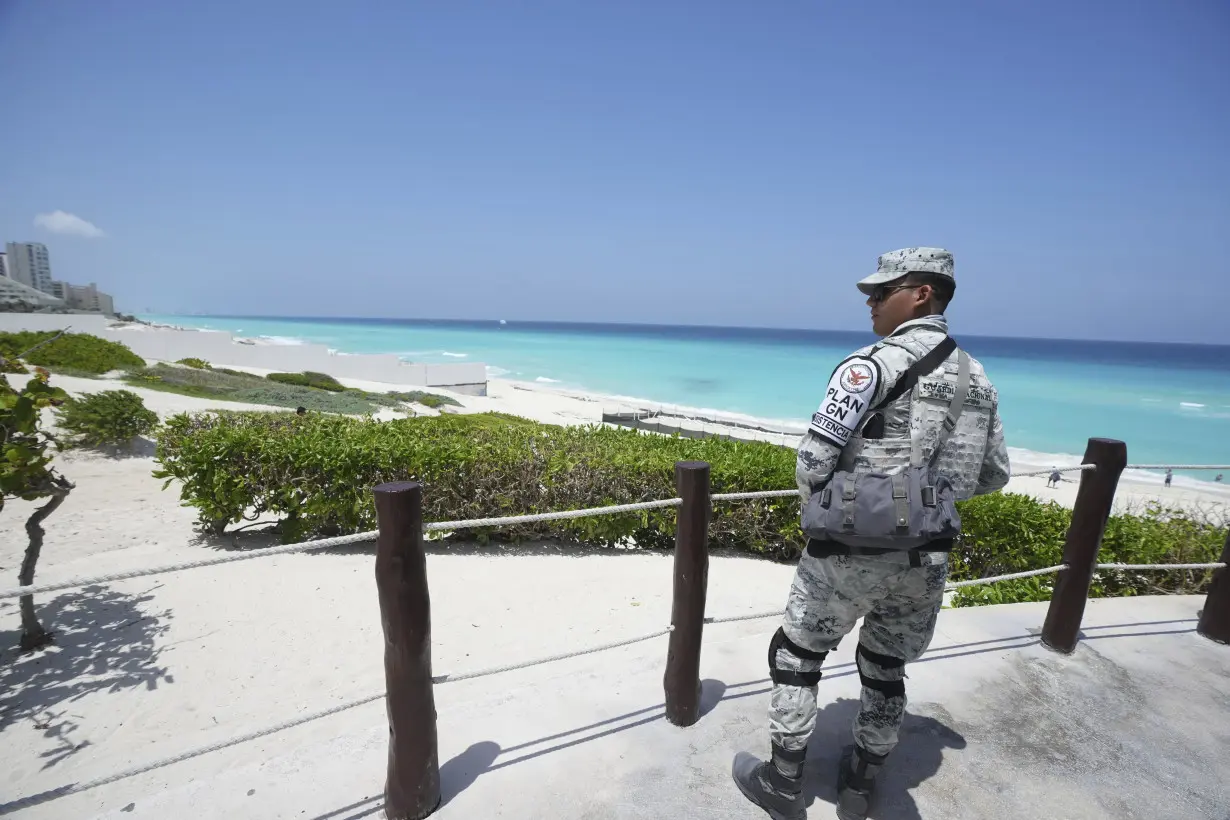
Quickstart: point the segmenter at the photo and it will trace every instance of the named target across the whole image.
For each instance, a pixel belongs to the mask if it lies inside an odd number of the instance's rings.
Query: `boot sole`
[[[736,778],[735,783],[743,795],[756,806],[767,813],[772,820],[806,820],[806,811],[795,813],[787,814],[768,808],[764,807],[748,789]]]

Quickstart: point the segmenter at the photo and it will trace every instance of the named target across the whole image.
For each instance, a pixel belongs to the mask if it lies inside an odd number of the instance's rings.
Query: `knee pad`
[[[803,648],[789,639],[780,626],[769,644],[768,663],[770,676],[774,684],[804,687],[816,686],[822,676],[822,670],[804,672],[777,668],[777,652],[783,648],[800,660],[805,660],[822,663],[829,652],[816,652]]]
[[[856,665],[858,669],[861,682],[863,686],[880,692],[889,698],[905,696],[905,687],[903,679],[887,680],[882,680],[870,677],[863,671],[863,659],[884,671],[903,670],[906,660],[875,652],[866,648],[864,644],[859,642],[856,653]]]

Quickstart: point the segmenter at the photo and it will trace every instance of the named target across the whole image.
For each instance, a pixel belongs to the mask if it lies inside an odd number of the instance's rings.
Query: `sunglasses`
[[[898,285],[894,286],[884,285],[879,285],[873,288],[869,298],[874,302],[878,303],[883,301],[896,290],[915,289],[923,286],[915,283],[906,285]]]

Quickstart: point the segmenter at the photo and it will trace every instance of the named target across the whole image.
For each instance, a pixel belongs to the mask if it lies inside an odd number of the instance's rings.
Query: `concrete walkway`
[[[1029,604],[944,611],[932,649],[908,670],[909,707],[900,745],[885,774],[872,818],[911,820],[915,818],[1148,818],[1226,820],[1230,814],[1230,649],[1194,633],[1201,597],[1174,596],[1090,601],[1081,645],[1071,657],[1048,651],[1036,639],[1046,605]],[[703,658],[704,714],[698,725],[680,730],[663,719],[661,685],[666,639],[480,680],[436,687],[444,803],[433,818],[516,818],[702,818],[750,820],[766,817],[745,801],[728,777],[735,751],[768,752],[765,715],[769,689],[764,654],[774,620],[708,627]],[[381,702],[321,721],[312,733],[297,729],[84,793],[50,801],[13,815],[32,818],[288,818],[334,820],[380,817],[387,735]],[[830,657],[820,691],[823,707],[808,755],[809,818],[833,818],[835,765],[858,704],[853,634]]]

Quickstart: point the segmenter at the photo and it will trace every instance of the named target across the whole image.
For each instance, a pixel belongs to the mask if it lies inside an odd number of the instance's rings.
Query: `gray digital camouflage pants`
[[[948,571],[947,552],[921,552],[921,567],[911,567],[907,553],[889,553],[884,555],[815,557],[805,552],[796,568],[782,629],[787,639],[770,658],[779,670],[819,675],[824,660],[813,657],[833,649],[863,616],[856,659],[862,685],[861,708],[853,724],[854,737],[859,746],[875,755],[888,754],[896,745],[906,703],[904,690],[905,664],[920,657],[932,641]],[[772,691],[770,710],[770,731],[773,744],[792,753],[804,751],[817,717],[817,686],[777,682]],[[802,657],[790,647],[791,642],[812,658]]]

